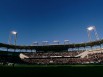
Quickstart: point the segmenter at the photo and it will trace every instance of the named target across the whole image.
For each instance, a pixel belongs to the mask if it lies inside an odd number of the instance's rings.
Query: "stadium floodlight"
[[[53,42],[59,44],[59,41],[58,40],[54,40]]]
[[[34,43],[38,43],[37,40],[36,42],[32,42]]]
[[[93,31],[94,31],[96,39],[97,40],[99,40],[98,34],[96,30],[96,27],[95,26],[91,26],[87,28],[88,36],[90,42],[91,40],[91,36],[90,32]]]
[[[68,43],[67,44],[70,42],[68,41],[70,40],[64,40],[64,44]]]
[[[93,26],[91,26],[86,29],[90,31],[91,31],[95,29],[95,27]]]
[[[10,32],[15,35],[18,33],[15,31]]]
[[[12,34],[15,35],[14,41],[15,39],[15,44],[16,46],[17,36],[17,32],[16,31],[12,31]]]
[[[38,44],[37,40],[36,42],[33,42],[33,45],[38,45]]]
[[[11,44],[11,35],[12,35],[16,36],[14,38],[15,44],[16,46],[17,36],[17,32],[15,31],[11,31],[9,37],[8,43]]]
[[[42,42],[48,43],[48,41],[44,41]]]
[[[42,41],[43,43],[43,45],[47,45],[48,43],[48,41]]]
[[[17,32],[15,31],[11,31],[9,37],[9,41],[8,41],[10,45],[11,43],[10,44],[11,41],[11,35],[15,36],[14,37],[14,44],[16,47],[17,36]],[[13,59],[14,60],[13,64],[13,68],[15,64],[15,60]],[[14,52],[15,54],[16,49],[15,47]]]

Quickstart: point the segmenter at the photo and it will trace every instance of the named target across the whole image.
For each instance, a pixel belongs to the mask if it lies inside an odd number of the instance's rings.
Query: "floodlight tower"
[[[11,44],[11,35],[14,35],[14,45],[16,45],[17,37],[17,32],[15,31],[11,31],[9,37],[8,43]]]
[[[38,42],[33,42],[33,45],[38,45]]]
[[[91,40],[91,31],[94,31],[96,39],[97,40],[99,40],[99,37],[95,26],[91,26],[87,28],[88,36],[90,42]]]
[[[58,40],[54,40],[53,42],[58,44],[59,46],[59,41]]]
[[[69,40],[64,40],[64,44],[68,44],[69,42]]]
[[[9,37],[8,43],[11,44],[11,35],[14,35],[14,44],[16,47],[17,36],[17,32],[15,31],[11,31]],[[13,57],[13,68],[15,64],[15,57]],[[16,48],[15,46],[14,52],[15,54]]]
[[[42,41],[43,45],[48,45],[48,41]]]

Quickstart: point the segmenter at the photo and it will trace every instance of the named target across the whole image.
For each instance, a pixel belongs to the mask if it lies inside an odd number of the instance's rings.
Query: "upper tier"
[[[70,48],[76,48],[83,47],[92,46],[90,47],[103,44],[103,39],[101,40],[94,41],[81,43],[71,44],[65,44],[53,45],[49,44],[47,45],[43,45],[29,46],[18,45],[8,44],[0,43],[0,47],[2,47],[10,49],[20,49],[31,50],[44,51],[57,51],[68,50]]]

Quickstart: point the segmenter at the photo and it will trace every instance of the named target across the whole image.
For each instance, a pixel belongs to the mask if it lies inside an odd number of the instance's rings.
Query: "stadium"
[[[15,43],[14,45],[12,44],[8,44],[0,43],[1,52],[0,57],[1,57],[0,59],[0,63],[4,65],[6,64],[10,65],[8,64],[19,64],[23,63],[32,64],[47,64],[45,65],[52,64],[92,64],[90,63],[95,64],[102,64],[103,62],[103,49],[102,47],[103,43],[103,39],[99,40],[98,41],[98,37],[96,41],[92,41],[83,43],[71,44],[70,45],[66,39],[66,42],[64,44],[60,44],[58,43],[53,45],[49,44],[48,45],[46,41],[45,44],[41,45],[35,45],[35,44],[31,46],[22,46],[16,45],[16,42],[17,32],[14,31],[10,32],[16,36],[14,39],[15,39]],[[96,30],[94,26],[91,26],[87,29],[90,31],[94,30],[96,31]],[[22,51],[23,49],[24,51],[24,52]],[[96,34],[97,32],[95,32],[95,33]],[[5,50],[7,51],[2,51]],[[57,42],[56,40],[55,42]],[[10,39],[9,40],[10,42]]]
[[[14,73],[10,73],[10,72],[7,74],[13,75],[18,73],[24,76],[25,74],[21,73],[23,72],[31,74],[34,73],[34,72],[31,71],[35,71],[35,73],[36,74],[52,73],[57,75],[56,70],[57,72],[59,68],[62,72],[62,70],[64,70],[66,71],[59,75],[64,75],[65,73],[67,76],[69,71],[70,72],[72,73],[68,75],[70,75],[75,76],[72,74],[74,68],[76,70],[81,69],[81,71],[86,70],[83,73],[84,74],[87,69],[88,70],[92,71],[91,69],[95,67],[94,71],[99,70],[98,68],[101,68],[103,63],[103,39],[98,39],[94,41],[92,41],[89,39],[91,41],[87,42],[82,43],[70,44],[69,45],[68,40],[66,40],[64,44],[60,44],[56,42],[55,40],[56,44],[49,44],[46,42],[42,45],[36,44],[38,43],[28,46],[26,46],[16,45],[17,32],[13,31],[14,32],[10,32],[15,36],[15,44],[10,44],[0,43],[0,64],[1,68],[0,69],[6,69],[6,71],[4,70],[1,72],[5,71],[6,72],[11,70],[15,71]],[[95,30],[94,26],[88,27],[91,28],[90,31],[93,30]],[[23,70],[21,72],[20,69],[21,68],[23,68]],[[77,74],[77,76],[81,76],[83,74],[79,75]],[[31,70],[30,72],[27,70]],[[44,70],[48,70],[48,72],[46,71]],[[88,74],[91,72],[87,72]],[[18,66],[19,68],[17,71]],[[27,69],[24,70],[24,68],[25,68]],[[57,68],[57,70],[54,69]],[[9,41],[10,43],[10,38]],[[41,71],[43,72],[38,72]],[[80,72],[76,72],[78,73]],[[101,73],[100,71],[99,73]],[[90,38],[90,35],[89,37]],[[84,68],[81,68],[82,67]]]
[[[103,22],[103,0],[0,0],[0,76],[3,77],[35,77],[62,77],[94,77],[102,77],[103,75]]]

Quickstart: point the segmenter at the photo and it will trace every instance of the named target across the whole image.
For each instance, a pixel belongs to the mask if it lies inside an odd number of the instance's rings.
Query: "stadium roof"
[[[14,45],[8,44],[0,43],[0,47],[2,47],[10,49],[18,49],[23,50],[21,49],[29,50],[33,50],[34,49],[38,51],[54,51],[58,50],[59,51],[64,50],[68,50],[70,48],[77,48],[81,47],[92,46],[90,47],[98,45],[103,44],[103,39],[101,40],[100,40],[89,42],[82,43],[72,44],[66,44],[52,45],[48,45],[34,46],[26,46]]]

